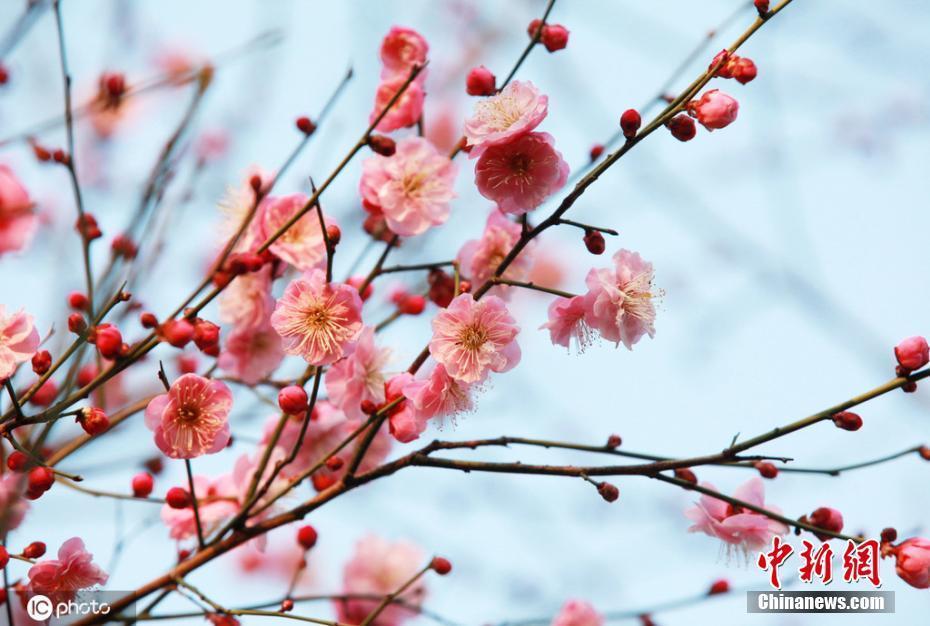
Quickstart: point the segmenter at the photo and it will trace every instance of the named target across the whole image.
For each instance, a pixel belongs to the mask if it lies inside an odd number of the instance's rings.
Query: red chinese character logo
[[[815,575],[824,584],[829,584],[832,580],[832,563],[833,553],[832,549],[828,543],[824,543],[815,551],[812,543],[805,540],[803,542],[804,548],[800,554],[804,562],[799,569],[799,578],[802,582],[811,583]]]
[[[843,565],[844,569],[843,580],[847,582],[856,582],[863,579],[870,581],[875,588],[881,585],[878,571],[879,565],[879,542],[873,539],[857,544],[853,541],[848,539],[843,558]]]
[[[767,570],[771,569],[770,583],[774,589],[781,589],[780,581],[778,575],[778,569],[793,552],[793,548],[789,544],[783,543],[779,536],[774,536],[772,540],[772,550],[767,553],[760,553],[757,562],[758,566],[763,570]]]

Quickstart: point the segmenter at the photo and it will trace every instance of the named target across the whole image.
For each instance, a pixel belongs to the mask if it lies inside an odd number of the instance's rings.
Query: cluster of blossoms
[[[421,135],[387,136],[422,123],[429,44],[416,30],[394,26],[380,44],[381,75],[369,121],[379,134],[365,136],[373,154],[364,161],[358,186],[366,233],[388,246],[371,276],[333,280],[333,258],[343,234],[338,223],[319,206],[318,194],[270,195],[278,177],[254,168],[222,201],[228,219],[222,235],[232,243],[219,254],[208,278],[219,293],[218,324],[201,317],[199,307],[161,323],[150,311],[139,316],[157,343],[183,350],[191,343],[215,364],[202,374],[188,353],[179,358],[181,375],[171,381],[160,371],[165,391],[148,399],[143,420],[162,456],[186,461],[188,483],[166,489],[160,514],[170,538],[178,543],[180,563],[207,539],[234,528],[249,531],[276,512],[279,500],[307,481],[322,499],[383,465],[394,446],[418,440],[430,424],[473,410],[478,393],[494,374],[506,373],[520,363],[519,326],[508,305],[516,288],[540,288],[528,282],[537,251],[529,233],[534,213],[566,185],[570,169],[550,134],[538,129],[548,114],[549,98],[530,82],[513,80],[498,88],[496,77],[483,65],[468,72],[465,92],[480,97],[463,126],[463,138],[449,155]],[[383,323],[374,324],[365,307],[388,252],[408,238],[420,237],[448,222],[456,196],[459,151],[474,159],[474,186],[491,205],[480,235],[463,243],[451,261],[429,265],[426,293],[395,292],[388,297],[398,316],[431,313],[428,348],[408,371],[391,370],[392,351],[378,342]],[[653,266],[636,252],[620,248],[609,267],[589,269],[583,295],[560,294],[549,306],[545,328],[553,344],[583,350],[598,337],[631,350],[644,336],[654,337],[657,299]],[[343,571],[342,597],[333,602],[341,623],[360,624],[396,626],[416,616],[427,592],[422,572],[448,573],[452,565],[438,557],[428,562],[419,546],[372,536],[362,538]],[[763,481],[755,477],[734,491],[732,503],[706,494],[684,514],[694,523],[689,529],[719,539],[728,548],[747,555],[789,532],[777,508],[765,504]],[[56,559],[44,559],[45,545],[35,541],[18,555],[34,563],[18,589],[66,600],[78,591],[108,582],[79,537],[62,544]],[[10,315],[0,305],[0,380],[7,383],[27,361],[41,383],[28,391],[30,404],[48,408],[58,397],[51,354],[43,349],[34,319],[22,311]],[[276,388],[278,412],[266,418],[257,448],[238,456],[228,471],[211,476],[193,475],[189,460],[224,452],[231,444],[234,394],[227,384]],[[69,298],[68,330],[96,349],[97,363],[76,368],[76,383],[89,386],[103,369],[129,362],[139,344],[128,344],[116,323],[98,321],[92,297],[75,291]],[[6,457],[7,472],[0,479],[0,535],[20,526],[30,506],[55,484],[57,470],[17,449]],[[9,167],[0,166],[0,254],[25,248],[39,224],[30,195]],[[733,97],[713,88],[681,104],[665,125],[683,142],[696,136],[695,120],[711,132],[734,122],[740,106]],[[930,588],[930,541],[914,537],[897,544],[890,534],[882,539],[883,556],[895,558],[899,576],[914,587]],[[101,75],[90,116],[98,135],[109,137],[125,114],[128,87],[122,74]],[[894,348],[902,390],[917,389],[910,375],[930,363],[930,347],[924,337],[910,337]],[[707,74],[745,84],[757,77],[753,61],[723,51],[713,60]],[[587,602],[571,599],[553,620],[553,626],[602,626],[606,618]],[[822,506],[799,520],[824,540],[839,534],[845,523],[838,510]],[[534,20],[526,32],[551,53],[567,47],[568,29]],[[70,412],[89,439],[112,427],[104,407],[87,406]],[[149,500],[164,459],[157,457],[130,482],[134,498]],[[297,530],[298,574],[319,537],[311,525]],[[83,213],[75,227],[86,244],[103,236],[94,216]],[[620,126],[628,142],[635,140],[643,120],[632,108],[621,115]],[[600,229],[583,226],[585,248],[597,256],[607,249]],[[113,258],[133,259],[138,249],[126,235],[112,241]],[[843,410],[829,417],[839,429],[859,430],[862,418]],[[304,367],[304,375],[283,382],[272,378],[289,358]],[[614,502],[620,491],[610,483],[594,483],[604,500]],[[172,62],[174,77],[181,82],[193,71],[190,64]],[[779,470],[770,462],[755,464],[762,478],[775,479]],[[316,128],[310,118],[298,118],[296,127],[309,138]],[[233,615],[208,614],[214,624],[238,624]],[[247,542],[260,552],[267,547],[264,532]],[[693,471],[678,469],[675,477],[697,485]],[[115,377],[105,385],[111,403],[120,380]],[[56,151],[48,158],[67,165],[71,158]],[[727,581],[717,581],[709,594],[726,592]],[[223,147],[204,144],[201,159]],[[293,609],[293,600],[284,600],[281,613]],[[11,555],[0,546],[3,568]],[[382,607],[381,597],[398,596]]]

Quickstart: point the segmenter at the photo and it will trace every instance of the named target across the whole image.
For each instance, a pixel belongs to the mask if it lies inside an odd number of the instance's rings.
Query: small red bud
[[[177,509],[186,509],[192,505],[192,501],[190,493],[186,490],[180,487],[173,487],[166,493],[166,502],[170,508]]]
[[[470,293],[472,286],[470,281],[466,280],[460,280],[459,285],[459,294],[466,293]]]
[[[566,48],[569,37],[569,32],[564,26],[557,24],[548,24],[543,27],[541,41],[550,53]]]
[[[319,492],[323,491],[335,484],[336,480],[334,476],[327,474],[317,473],[312,476],[312,483],[315,490]]]
[[[34,405],[44,407],[49,406],[54,400],[58,393],[58,387],[54,380],[49,379],[35,392],[29,402]]]
[[[842,531],[844,524],[843,516],[840,511],[829,507],[820,507],[812,512],[809,517],[809,522],[816,527],[837,533]],[[830,535],[814,533],[823,541],[831,539]]]
[[[86,433],[91,436],[95,436],[104,432],[109,428],[110,422],[105,412],[101,408],[95,407],[91,407],[82,409],[80,414],[76,417],[75,421],[80,424]]]
[[[9,73],[9,69],[2,63],[0,63],[0,85],[4,85],[8,83],[10,74]]]
[[[194,338],[194,326],[186,319],[182,318],[177,320],[170,320],[162,324],[159,330],[163,340],[175,347],[182,348]]]
[[[598,492],[604,500],[610,503],[616,501],[619,497],[619,489],[613,484],[606,482],[600,482],[597,487]]]
[[[622,438],[617,434],[611,434],[608,438],[606,445],[609,448],[614,449],[618,447],[622,444]]]
[[[314,527],[310,525],[304,525],[298,529],[297,536],[297,543],[305,550],[309,550],[314,547],[318,539],[318,534]]]
[[[113,239],[111,243],[111,249],[114,255],[123,257],[127,259],[134,259],[138,253],[138,249],[136,245],[128,235],[120,234]]]
[[[143,312],[140,316],[140,322],[143,327],[149,329],[154,328],[158,326],[158,322],[157,318],[153,313],[149,312]]]
[[[695,137],[696,133],[696,126],[694,120],[685,114],[679,114],[667,122],[667,126],[672,135],[680,141],[685,142],[689,141]]]
[[[193,339],[196,346],[202,351],[207,352],[214,348],[218,349],[220,338],[220,328],[215,324],[206,320],[198,320],[194,326]]]
[[[366,277],[360,276],[352,276],[346,282],[347,284],[358,289],[364,282]],[[374,286],[369,282],[360,294],[361,300],[366,301],[372,295]]]
[[[373,135],[369,137],[368,144],[371,150],[377,154],[382,156],[389,157],[395,154],[396,150],[396,144],[394,140],[389,137],[382,135]]]
[[[144,498],[148,497],[152,493],[154,486],[154,480],[151,474],[144,472],[140,472],[133,477],[131,483],[133,494],[135,497]]]
[[[8,562],[9,564],[10,556],[7,550],[4,546],[0,546],[0,569],[6,568]]]
[[[496,94],[496,77],[492,72],[482,65],[474,68],[470,70],[466,78],[466,94],[474,96],[490,96]]]
[[[772,479],[776,478],[779,472],[777,467],[773,464],[769,462],[756,462],[754,466],[759,472],[762,477],[768,479]]]
[[[451,562],[447,559],[442,557],[437,556],[432,559],[430,566],[437,574],[444,576],[451,572],[452,568]]]
[[[28,476],[28,488],[39,491],[48,491],[52,486],[55,480],[54,473],[49,468],[42,466],[37,466],[30,470]]]
[[[880,535],[882,543],[891,543],[897,540],[898,534],[897,530],[892,527],[887,527],[882,530]]]
[[[930,461],[930,447],[923,445],[918,450],[918,454],[925,460]]]
[[[33,142],[32,145],[33,152],[37,160],[41,162],[49,162],[52,158],[51,152],[45,148]]]
[[[398,311],[407,315],[419,315],[424,311],[426,303],[426,299],[424,296],[417,294],[405,295],[398,303]]]
[[[694,472],[689,468],[676,468],[674,472],[675,477],[681,480],[688,482],[692,484],[697,484],[697,478]]]
[[[583,238],[584,243],[587,249],[591,254],[598,255],[602,254],[606,248],[606,242],[601,232],[593,229],[586,229]]]
[[[641,115],[634,109],[628,109],[621,115],[620,124],[622,130],[625,137],[630,138],[635,136],[641,125]]]
[[[31,360],[32,368],[35,373],[40,376],[46,373],[50,368],[52,359],[48,350],[41,350],[35,353]]]
[[[730,588],[729,582],[725,579],[720,579],[713,582],[710,587],[708,591],[708,595],[716,595],[723,594],[729,592]]]
[[[863,420],[858,414],[848,411],[843,411],[833,415],[832,419],[835,425],[839,428],[850,431],[857,431],[863,426]]]
[[[337,471],[341,469],[344,465],[343,459],[337,456],[328,458],[325,464],[327,468],[332,471]]]
[[[68,315],[68,327],[71,332],[75,334],[80,334],[85,331],[87,327],[87,323],[84,317],[81,313],[75,312]]]
[[[60,164],[68,164],[70,160],[68,156],[63,149],[55,149],[52,153],[52,157],[54,161]]]
[[[335,224],[331,224],[326,226],[326,232],[327,236],[330,246],[334,247],[340,243],[341,239],[341,231],[339,227]]]
[[[754,5],[758,12],[761,17],[768,13],[770,1],[768,0],[754,0]]]
[[[93,341],[101,355],[105,358],[112,359],[118,355],[123,343],[122,337],[119,329],[111,324],[100,324],[93,330]]]
[[[46,552],[46,547],[45,543],[39,541],[35,541],[26,546],[22,553],[24,557],[32,559],[42,558]]]
[[[75,227],[78,233],[87,240],[90,241],[101,237],[102,233],[94,216],[90,213],[86,213],[80,216],[76,222]]]
[[[363,413],[367,415],[371,415],[375,413],[378,408],[376,404],[373,401],[365,399],[367,400],[363,400],[360,407]]]
[[[69,307],[77,311],[86,311],[89,303],[86,295],[75,290],[68,295],[68,303]]]
[[[301,387],[297,385],[290,385],[280,390],[278,396],[278,403],[281,411],[289,415],[297,415],[302,414],[307,410],[308,400],[308,396],[305,390]]]
[[[263,183],[261,176],[257,174],[253,174],[249,180],[250,187],[252,188],[253,192],[257,194],[261,191]]]
[[[23,472],[29,464],[29,457],[21,451],[13,451],[7,458],[6,462],[9,469],[14,472]]]
[[[604,145],[600,144],[595,144],[590,148],[589,155],[590,159],[592,162],[597,160],[603,154],[605,149]]]
[[[544,28],[542,21],[537,18],[532,20],[527,27],[527,34],[531,39],[535,38],[538,33],[541,38],[542,32],[539,31],[542,26]]]
[[[303,133],[308,136],[313,134],[317,127],[315,123],[308,117],[302,116],[296,119],[296,127]]]
[[[177,362],[178,368],[181,374],[196,373],[198,366],[198,360],[195,354],[183,354],[178,356]]]
[[[292,611],[294,607],[294,603],[292,599],[287,598],[282,601],[280,608],[280,612],[286,613]]]

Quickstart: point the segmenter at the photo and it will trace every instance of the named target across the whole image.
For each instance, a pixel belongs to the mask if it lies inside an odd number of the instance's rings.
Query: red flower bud
[[[318,534],[312,525],[304,525],[298,529],[297,536],[297,543],[305,550],[309,550],[314,547],[318,539]]]
[[[280,612],[285,613],[290,612],[294,607],[294,603],[292,599],[288,598],[282,601],[280,608]]]
[[[758,12],[761,17],[768,13],[770,1],[768,0],[754,0],[754,5]]]
[[[897,540],[898,534],[897,530],[892,527],[887,527],[882,530],[880,535],[882,543],[891,543]]]
[[[622,130],[625,137],[630,138],[635,136],[641,125],[642,120],[640,114],[634,109],[628,109],[621,115],[620,124]]]
[[[87,324],[83,314],[75,312],[68,315],[68,325],[69,331],[75,334],[80,334],[86,330]]]
[[[617,434],[611,434],[608,438],[606,445],[609,448],[614,449],[618,447],[622,444],[622,438]]]
[[[262,177],[258,174],[253,174],[249,180],[250,187],[252,188],[253,192],[257,194],[261,191],[263,184]]]
[[[138,253],[138,248],[131,238],[125,234],[120,234],[113,239],[111,243],[111,249],[114,254],[129,259],[135,258]]]
[[[548,24],[543,27],[541,41],[549,53],[564,49],[567,45],[569,36],[569,32],[564,26],[557,24]]]
[[[725,579],[720,579],[713,582],[710,587],[708,591],[708,595],[716,595],[725,593],[729,592],[730,588],[729,582]]]
[[[154,480],[151,474],[144,472],[140,472],[133,477],[131,483],[133,494],[135,497],[146,498],[152,493],[154,485]]]
[[[389,137],[382,135],[371,135],[368,141],[368,145],[373,152],[382,156],[389,157],[395,154],[396,150],[396,144],[394,140]]]
[[[296,121],[296,127],[303,133],[308,136],[313,134],[317,127],[315,123],[308,117],[304,116],[300,116]]]
[[[901,341],[894,349],[895,356],[898,362],[903,369],[909,372],[919,369],[926,365],[930,360],[930,346],[925,338],[921,336],[914,336]]]
[[[925,460],[930,461],[930,447],[923,445],[918,450],[919,455]]]
[[[182,348],[193,339],[194,333],[194,326],[186,319],[182,318],[177,320],[170,320],[162,324],[159,330],[163,340],[175,347]]]
[[[22,553],[26,558],[35,559],[41,558],[46,552],[46,547],[45,543],[39,541],[35,541],[26,546]]]
[[[49,379],[35,392],[29,402],[36,406],[45,407],[50,405],[54,400],[58,393],[58,387],[54,380]]]
[[[53,485],[55,480],[54,473],[49,468],[42,466],[37,466],[30,470],[28,474],[28,488],[37,491],[48,491]]]
[[[329,243],[331,247],[334,247],[340,243],[341,239],[341,231],[339,227],[335,224],[331,224],[326,226],[326,232]]]
[[[778,468],[773,464],[769,462],[756,462],[754,466],[759,472],[762,477],[768,479],[773,479],[777,477],[778,473]]]
[[[50,368],[52,359],[48,350],[40,350],[34,354],[31,360],[32,368],[35,373],[40,376],[46,373]]]
[[[694,138],[696,134],[696,127],[695,123],[691,118],[684,114],[679,114],[667,122],[667,126],[672,135],[680,141],[685,142]]]
[[[10,557],[8,552],[6,548],[0,545],[0,569],[6,568],[7,564],[9,563]]]
[[[23,472],[29,464],[30,461],[28,456],[22,452],[13,450],[7,458],[7,467],[14,472]]]
[[[606,245],[604,238],[601,232],[591,229],[586,229],[583,238],[584,243],[587,249],[591,254],[598,255],[602,254],[605,251]]]
[[[218,348],[220,339],[220,328],[215,324],[206,320],[198,320],[194,326],[193,339],[195,344],[200,350],[205,352],[213,348]]]
[[[101,408],[93,407],[82,409],[80,414],[76,417],[75,421],[81,425],[81,426],[88,435],[93,436],[100,434],[109,428],[110,423],[106,414]]]
[[[674,472],[675,477],[681,480],[688,482],[692,484],[697,484],[697,478],[695,474],[691,469],[687,468],[676,468]]]
[[[816,527],[837,533],[842,531],[844,524],[843,516],[838,510],[828,507],[820,507],[810,514],[809,519],[810,523]],[[829,535],[814,533],[822,541],[826,541],[832,537]]]
[[[68,295],[68,304],[70,308],[79,311],[83,311],[87,309],[89,302],[86,295],[75,290]]]
[[[452,568],[451,562],[445,558],[437,556],[432,559],[430,566],[437,574],[444,576],[451,572]]]
[[[342,458],[337,456],[333,456],[328,459],[325,464],[327,468],[331,471],[338,471],[344,466],[344,462]]]
[[[308,396],[306,392],[302,387],[295,385],[290,385],[280,390],[278,396],[278,402],[279,406],[283,412],[289,415],[297,415],[302,414],[307,410],[308,400]]]
[[[352,276],[345,283],[353,287],[358,288],[362,285],[366,278],[362,276]],[[370,282],[360,294],[361,300],[366,301],[372,295],[374,287]]]
[[[537,18],[532,20],[529,24],[527,28],[527,32],[528,36],[532,39],[536,37],[538,33],[541,38],[543,32],[540,32],[540,28],[544,26],[540,19]]]
[[[597,160],[603,153],[605,149],[604,145],[600,144],[595,144],[590,148],[589,155],[590,159],[592,162]]]
[[[143,312],[140,316],[140,322],[143,327],[149,329],[154,328],[158,326],[158,322],[157,318],[153,313],[149,312]]]
[[[863,426],[863,420],[858,414],[848,411],[843,411],[833,415],[832,419],[835,425],[839,428],[850,431],[857,431]]]
[[[111,324],[100,324],[93,330],[93,341],[101,355],[105,358],[110,359],[114,358],[118,355],[123,343],[122,337],[118,328]]]
[[[474,96],[490,96],[496,94],[496,76],[483,65],[474,68],[470,70],[466,78],[466,94]]]
[[[617,500],[619,496],[619,489],[614,485],[607,482],[600,482],[597,487],[598,492],[605,501],[611,503]]]
[[[75,225],[77,232],[85,239],[89,241],[102,237],[102,234],[95,218],[92,214],[86,213],[84,215],[79,217]]]
[[[170,508],[177,509],[186,509],[192,505],[192,501],[190,493],[186,490],[180,487],[173,487],[166,493],[166,502]]]
[[[416,294],[411,295],[405,295],[398,303],[398,311],[407,315],[419,315],[425,310],[426,300],[422,295]]]

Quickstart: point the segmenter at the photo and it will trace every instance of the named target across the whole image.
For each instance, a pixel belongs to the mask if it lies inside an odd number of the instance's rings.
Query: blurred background
[[[930,332],[927,244],[930,95],[927,3],[911,0],[884,3],[797,0],[741,48],[759,67],[759,78],[744,87],[730,80],[716,85],[740,99],[740,118],[730,127],[682,144],[660,131],[623,159],[585,193],[568,217],[618,229],[602,258],[587,254],[577,229],[550,230],[537,250],[537,276],[568,291],[581,291],[585,272],[625,246],[655,264],[657,283],[664,291],[653,338],[630,351],[604,344],[570,356],[540,329],[550,297],[520,292],[513,301],[524,359],[516,370],[494,378],[475,413],[425,433],[423,441],[512,435],[600,444],[616,432],[631,451],[690,456],[721,450],[738,433],[749,437],[875,387],[893,376],[893,345],[903,337]],[[418,29],[431,45],[425,121],[428,136],[443,148],[453,144],[473,103],[463,90],[467,69],[482,63],[503,78],[526,44],[526,25],[544,10],[543,0],[342,2],[229,0],[70,0],[62,4],[76,103],[91,99],[102,71],[124,72],[130,85],[145,82],[190,63],[214,62],[216,77],[184,136],[164,196],[166,236],[162,256],[130,290],[160,316],[169,312],[199,280],[219,245],[217,201],[254,166],[274,172],[299,140],[294,118],[317,115],[350,66],[355,77],[276,191],[308,191],[308,175],[322,180],[362,133],[373,103],[381,37],[395,24]],[[475,625],[553,616],[567,598],[585,598],[604,613],[641,609],[703,593],[714,579],[725,577],[737,588],[765,589],[766,576],[704,535],[688,534],[684,512],[696,496],[640,477],[617,479],[621,499],[610,506],[583,480],[410,469],[341,498],[309,518],[322,536],[301,589],[322,593],[339,591],[342,567],[357,540],[368,532],[411,541],[454,562],[454,576],[429,579],[428,610],[456,623]],[[568,48],[552,55],[537,47],[517,74],[549,95],[550,114],[542,125],[575,170],[587,165],[589,148],[614,134],[621,111],[652,102],[663,83],[713,29],[724,24],[717,37],[673,84],[672,92],[687,84],[754,19],[754,9],[738,0],[661,3],[558,0],[550,19],[571,30]],[[5,0],[0,7],[0,35],[22,33],[0,49],[11,80],[0,91],[0,161],[16,169],[46,218],[29,250],[0,260],[2,304],[35,313],[40,329],[64,328],[64,294],[84,285],[66,170],[37,163],[23,132],[52,147],[64,146],[61,112],[62,93],[54,19],[46,1],[23,21],[24,1]],[[131,99],[115,127],[76,124],[77,158],[87,204],[108,239],[129,222],[158,153],[183,116],[195,89],[188,84],[155,88]],[[96,499],[61,489],[36,503],[13,542],[44,541],[52,548],[78,534],[110,575],[109,589],[132,589],[168,569],[177,555],[154,505]],[[794,518],[824,505],[841,509],[849,531],[876,534],[891,524],[905,537],[930,532],[929,466],[914,455],[838,478],[784,474],[766,484],[767,500]],[[854,434],[821,424],[758,449],[794,458],[799,466],[828,467],[866,460],[930,441],[928,389],[913,394],[891,393],[860,407],[866,426]],[[658,624],[914,624],[930,610],[930,595],[903,585],[885,560],[882,588],[896,591],[896,615],[746,615],[743,591],[653,616]],[[237,553],[195,572],[189,579],[218,600],[233,605],[275,599],[286,588],[293,528],[273,534],[266,557]],[[130,478],[156,450],[139,416],[101,443],[89,446],[64,465],[94,488],[127,491]],[[450,222],[393,253],[391,263],[441,261],[481,231],[490,205],[473,188],[472,162],[462,159]],[[357,189],[363,153],[323,196],[323,207],[343,225],[335,276],[345,276],[366,244]],[[239,389],[232,420],[236,448],[193,463],[197,474],[217,474],[253,446],[273,408]],[[399,372],[427,341],[433,306],[422,317],[404,319],[384,333]],[[605,460],[555,451],[512,449],[462,455],[471,458],[581,463]],[[698,476],[728,493],[755,473],[744,469],[699,468]],[[159,390],[152,358],[123,383],[130,400]],[[183,480],[182,464],[170,462],[156,482],[156,495]],[[205,136],[226,149],[200,169],[194,165]],[[330,617],[330,605],[300,605],[302,614]],[[162,604],[164,611],[189,610],[189,602],[175,598]],[[97,242],[93,264],[105,265],[108,246]],[[377,296],[388,294],[393,278],[380,278]],[[371,248],[360,266],[367,272],[378,254]],[[379,321],[390,309],[374,306],[369,321]],[[55,434],[63,439],[79,431],[68,423]],[[52,341],[53,355],[68,338],[60,331]],[[177,350],[155,353],[173,367]]]

